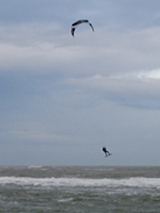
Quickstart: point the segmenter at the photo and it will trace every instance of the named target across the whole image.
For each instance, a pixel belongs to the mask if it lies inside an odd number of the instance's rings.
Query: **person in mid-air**
[[[107,147],[103,147],[102,150],[105,154],[105,157],[107,157],[111,155],[111,153],[105,148]]]

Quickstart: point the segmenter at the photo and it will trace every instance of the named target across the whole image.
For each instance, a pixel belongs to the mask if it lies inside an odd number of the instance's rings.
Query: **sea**
[[[138,167],[106,166],[59,166],[55,167],[49,166],[27,166],[5,167],[0,166],[0,212],[5,213],[160,213],[160,167]]]

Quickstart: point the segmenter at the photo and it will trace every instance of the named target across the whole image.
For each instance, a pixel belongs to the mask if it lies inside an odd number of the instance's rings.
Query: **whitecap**
[[[156,178],[136,177],[117,179],[109,178],[100,179],[82,178],[57,178],[53,177],[49,178],[42,178],[22,177],[0,177],[0,185],[13,184],[23,186],[31,185],[34,186],[56,186],[54,187],[63,186],[74,187],[78,186],[85,187],[110,187],[114,188],[119,187],[136,187],[155,188],[160,189],[160,178]]]
[[[71,196],[70,198],[66,198],[58,199],[58,202],[62,203],[69,202],[73,201],[73,198]]]

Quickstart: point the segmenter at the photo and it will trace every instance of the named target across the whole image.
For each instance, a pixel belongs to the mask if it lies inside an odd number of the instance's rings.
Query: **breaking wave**
[[[26,186],[53,186],[57,187],[59,186],[74,187],[78,186],[83,187],[110,187],[114,188],[119,187],[134,187],[153,188],[160,189],[160,178],[155,178],[135,177],[119,179],[114,179],[108,178],[100,179],[80,178],[53,178],[55,177],[47,178],[41,178],[21,177],[0,177],[0,185],[15,184],[13,185]]]

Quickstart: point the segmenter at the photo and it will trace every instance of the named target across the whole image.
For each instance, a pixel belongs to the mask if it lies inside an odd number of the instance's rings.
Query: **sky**
[[[160,12],[160,0],[83,0],[79,1],[73,0],[0,0],[0,125],[0,165],[94,165],[104,165],[108,166],[115,165],[160,165],[160,144],[159,140],[160,136]],[[85,24],[76,29],[75,38],[70,34],[71,24],[80,19],[88,19],[95,28],[94,32]],[[104,145],[113,153],[111,157],[105,158],[101,150]]]

